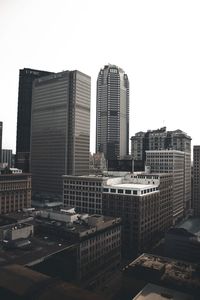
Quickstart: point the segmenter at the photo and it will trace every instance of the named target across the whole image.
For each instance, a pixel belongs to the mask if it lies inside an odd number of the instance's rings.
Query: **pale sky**
[[[129,77],[130,85],[130,137],[137,132],[167,126],[168,130],[182,129],[193,138],[192,144],[200,144],[199,122],[200,110],[200,0],[188,0],[93,0],[0,0],[0,121],[3,121],[3,147],[15,150],[18,94],[18,79],[19,69],[28,68],[58,72],[64,70],[79,70],[91,76],[92,80],[91,109],[91,151],[95,152],[95,129],[96,81],[99,70],[108,62],[122,67]]]

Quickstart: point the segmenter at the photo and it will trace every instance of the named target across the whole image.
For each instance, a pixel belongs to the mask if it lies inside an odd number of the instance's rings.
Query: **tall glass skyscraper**
[[[46,198],[57,200],[61,200],[63,191],[62,184],[62,175],[88,175],[89,171],[89,156],[90,134],[90,101],[91,79],[89,76],[78,71],[66,71],[39,78],[33,82],[32,114],[31,129],[31,162],[32,184],[33,195],[36,194],[42,199]]]
[[[97,81],[97,89],[96,122],[96,152],[103,152],[107,160],[114,160],[128,155],[129,151],[129,82],[127,74],[120,68],[114,65],[107,65],[102,69],[100,70]]]
[[[45,76],[52,73],[48,72],[26,68],[19,70],[19,79],[18,102],[17,126],[16,152],[16,167],[23,170],[23,172],[29,172],[30,170],[29,164],[30,156],[30,134],[31,118],[32,96],[32,85],[34,80],[43,76]]]

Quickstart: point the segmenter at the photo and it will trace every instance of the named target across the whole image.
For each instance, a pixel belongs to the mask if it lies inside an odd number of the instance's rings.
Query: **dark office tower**
[[[121,157],[128,155],[129,151],[129,82],[128,77],[122,69],[114,65],[107,65],[102,69],[100,70],[97,81],[97,97],[96,130],[96,152],[103,152],[107,160],[114,160]]]
[[[10,168],[13,166],[12,163],[12,155],[13,157],[12,150],[10,149],[2,149],[1,154],[1,162],[3,163],[7,163],[9,169]]]
[[[25,68],[19,71],[19,78],[18,101],[18,106],[17,125],[17,129],[16,152],[16,167],[23,170],[25,172],[29,172],[30,148],[30,135],[31,117],[32,95],[32,87],[33,81],[37,78],[50,74],[49,72],[30,69]]]
[[[200,216],[200,145],[195,145],[193,148],[193,207],[194,215],[196,216]]]
[[[90,132],[90,101],[91,79],[90,77],[78,71],[65,71],[59,73],[47,76],[34,81],[33,88],[32,116],[31,141],[31,166],[33,194],[37,195],[41,199],[46,198],[57,200],[61,200],[62,196],[62,175],[84,175],[89,173],[89,154]]]
[[[1,160],[2,146],[2,138],[3,126],[3,122],[0,121],[0,162],[1,164]]]

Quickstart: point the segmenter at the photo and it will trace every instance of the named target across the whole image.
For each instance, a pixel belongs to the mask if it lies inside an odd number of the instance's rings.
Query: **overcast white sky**
[[[72,70],[77,69],[91,76],[92,80],[91,119],[91,151],[95,151],[95,116],[96,94],[96,80],[99,70],[107,63],[115,64],[123,68],[128,75],[130,83],[130,137],[140,130],[155,129],[166,125],[169,130],[181,129],[191,135],[194,144],[200,144],[200,128],[199,124],[200,110],[200,0],[188,0],[87,0],[0,0],[0,120],[4,122],[3,135],[3,148],[11,148],[15,153],[19,69],[27,67],[38,69],[58,72],[64,70]]]

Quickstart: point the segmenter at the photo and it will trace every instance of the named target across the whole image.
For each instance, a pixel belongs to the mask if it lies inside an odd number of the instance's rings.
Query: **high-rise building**
[[[62,175],[89,175],[89,154],[90,132],[90,101],[91,79],[89,76],[78,71],[66,71],[51,75],[35,80],[33,86],[32,113],[31,140],[31,165],[33,194],[37,194],[41,200],[42,197],[58,200],[62,199]]]
[[[13,156],[12,151],[11,149],[2,149],[1,154],[1,162],[3,163],[7,163],[8,168],[11,168],[12,166],[12,154]]]
[[[16,167],[21,169],[25,172],[29,172],[30,152],[30,137],[31,117],[32,95],[32,85],[34,80],[43,76],[50,74],[49,72],[30,69],[24,68],[19,71],[19,79],[18,100],[18,104],[17,127],[16,151]]]
[[[104,215],[119,217],[122,219],[122,252],[124,256],[132,257],[138,254],[148,250],[163,236],[164,232],[172,226],[172,174],[156,174],[134,173],[121,180],[111,180],[104,185],[102,201],[102,211]]]
[[[131,137],[131,153],[133,158],[135,162],[135,167],[140,166],[144,169],[146,157],[146,152],[144,151],[151,150],[176,150],[191,153],[191,137],[182,131],[181,130],[167,131],[165,126],[161,128],[156,130],[149,130],[146,132],[139,132],[135,134],[136,135]]]
[[[195,145],[193,148],[193,211],[195,216],[200,216],[200,147],[199,145]]]
[[[102,69],[100,70],[97,81],[97,91],[96,124],[96,152],[103,152],[107,160],[115,160],[118,158],[126,156],[129,152],[129,82],[127,74],[120,68],[114,65],[107,65]]]
[[[0,121],[0,164],[2,162],[1,159],[2,143],[2,138],[3,126],[3,122]]]
[[[191,176],[190,157],[190,153],[174,150],[158,150],[152,151],[148,150],[150,151],[146,151],[146,165],[150,167],[151,172],[168,173],[173,173],[173,212],[174,222],[181,218],[188,213],[191,203]]]

